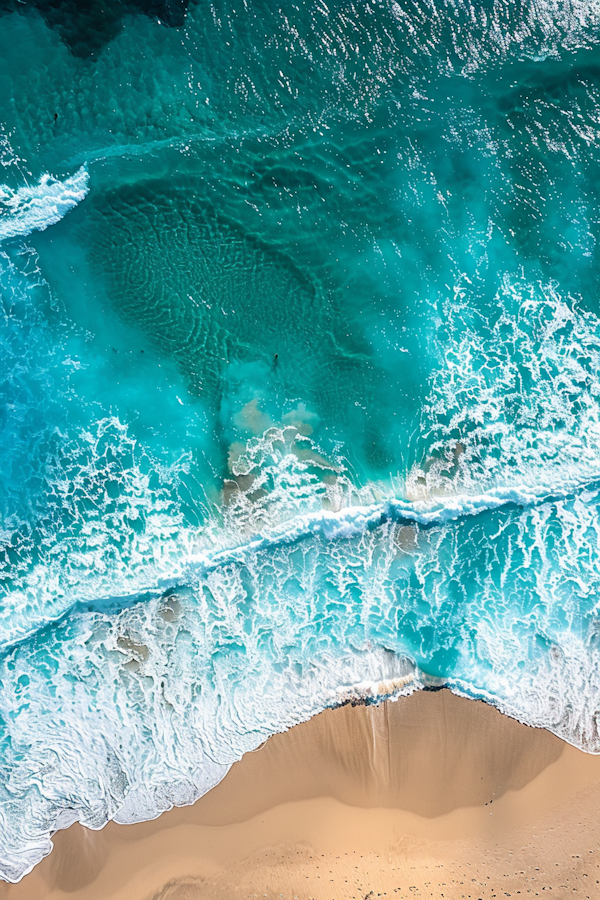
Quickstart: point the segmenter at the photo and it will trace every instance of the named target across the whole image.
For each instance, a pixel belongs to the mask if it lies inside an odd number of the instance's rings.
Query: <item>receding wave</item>
[[[0,34],[0,418],[0,877],[16,881],[51,850],[51,833],[77,820],[90,827],[151,818],[174,804],[190,803],[220,780],[234,761],[272,735],[336,703],[376,701],[443,684],[594,753],[600,752],[600,227],[597,197],[599,130],[598,3],[441,0],[293,5],[220,3],[189,3],[167,29],[151,15],[79,16],[60,3],[50,19],[21,3],[2,16]]]
[[[270,736],[330,705],[400,696],[425,686],[445,684],[471,697],[482,697],[529,724],[547,727],[585,749],[600,753],[595,700],[600,677],[594,607],[584,586],[565,580],[565,570],[582,554],[581,534],[600,529],[597,485],[571,482],[569,491],[505,488],[477,496],[450,496],[412,502],[393,500],[365,506],[302,513],[237,546],[190,555],[178,573],[143,595],[100,599],[97,583],[90,592],[96,602],[79,602],[64,616],[4,650],[0,663],[3,757],[7,775],[1,834],[2,876],[15,881],[50,850],[50,833],[77,820],[97,829],[110,819],[125,823],[153,817],[174,804],[190,803],[216,783],[234,760]],[[547,533],[553,533],[564,551],[559,559],[546,556],[541,570],[531,562],[545,550]],[[309,474],[293,452],[279,451],[278,467],[293,466],[306,485]],[[586,584],[600,574],[588,565]],[[567,634],[562,620],[565,610],[572,620]],[[237,495],[249,490],[239,475]],[[282,442],[283,433],[270,433],[271,442]],[[322,495],[313,487],[313,499],[322,507]]]

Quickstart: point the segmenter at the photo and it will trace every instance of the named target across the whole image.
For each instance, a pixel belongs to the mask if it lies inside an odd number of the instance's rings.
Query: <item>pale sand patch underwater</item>
[[[246,755],[217,787],[191,807],[176,809],[151,822],[130,826],[109,825],[100,832],[91,832],[77,825],[55,836],[55,851],[18,885],[1,885],[1,900],[196,900],[256,897],[327,900],[376,897],[481,898],[536,896],[600,898],[600,758],[578,751],[547,732],[522,725],[482,703],[459,698],[445,691],[419,693],[395,703],[330,710],[268,741],[261,750]]]

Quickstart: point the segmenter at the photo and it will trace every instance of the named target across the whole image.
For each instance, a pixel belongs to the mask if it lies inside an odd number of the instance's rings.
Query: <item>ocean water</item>
[[[52,849],[51,834],[77,820],[91,828],[152,818],[174,805],[191,803],[220,780],[234,761],[273,734],[341,702],[372,702],[443,684],[597,754],[600,748],[600,3],[569,0],[378,0],[277,4],[269,0],[143,0],[96,3],[1,0],[0,5],[0,567],[0,877],[16,882]]]

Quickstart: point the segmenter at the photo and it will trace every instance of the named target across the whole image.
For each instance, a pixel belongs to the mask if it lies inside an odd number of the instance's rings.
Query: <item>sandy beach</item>
[[[56,835],[54,852],[18,885],[1,885],[1,900],[191,900],[247,898],[337,900],[382,897],[453,898],[556,897],[600,898],[600,759],[577,750],[547,732],[521,725],[482,703],[460,699],[445,691],[418,693],[409,698],[375,707],[345,707],[328,711],[282,735],[278,735],[234,765],[225,780],[192,807],[171,810],[155,821],[129,826],[110,824],[99,833],[76,826]]]

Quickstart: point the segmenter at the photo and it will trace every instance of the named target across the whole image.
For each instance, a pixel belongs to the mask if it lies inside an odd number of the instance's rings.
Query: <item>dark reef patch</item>
[[[101,0],[29,0],[25,3],[15,0],[0,0],[0,17],[15,12],[37,11],[51,29],[56,30],[73,55],[82,58],[90,57],[96,54],[120,32],[126,16],[141,13],[156,19],[168,27],[179,27],[184,22],[189,0]]]

